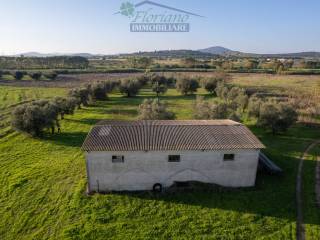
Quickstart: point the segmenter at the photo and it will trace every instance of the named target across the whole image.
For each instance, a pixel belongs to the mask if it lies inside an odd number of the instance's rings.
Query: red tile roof
[[[162,120],[130,121],[112,121],[102,121],[92,128],[85,141],[82,147],[83,151],[150,151],[173,150],[208,150],[231,149],[260,149],[265,147],[253,134],[246,126],[231,120]]]

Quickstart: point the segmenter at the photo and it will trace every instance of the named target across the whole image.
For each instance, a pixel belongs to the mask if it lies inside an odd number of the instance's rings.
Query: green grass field
[[[320,136],[318,131],[298,125],[289,130],[286,134],[275,136],[248,123],[248,125],[267,147],[266,152],[284,171],[284,176],[258,175],[256,187],[247,189],[219,189],[215,190],[165,194],[139,193],[128,193],[86,196],[86,177],[84,157],[80,147],[91,127],[100,119],[135,119],[137,115],[137,106],[146,98],[154,95],[148,90],[144,90],[135,98],[126,98],[116,93],[110,95],[109,100],[78,110],[73,116],[66,116],[65,120],[61,121],[62,133],[54,135],[47,134],[41,139],[34,139],[19,133],[12,133],[0,139],[0,239],[163,239],[295,239],[296,229],[295,182],[299,157],[309,143]],[[305,220],[307,224],[307,239],[319,239],[320,214],[315,207],[308,208],[314,201],[314,158],[310,157],[310,161],[306,161],[304,167],[305,178],[309,185],[304,191],[305,203]],[[171,110],[175,112],[178,119],[191,119],[195,96],[182,97],[173,89],[161,98],[167,101]],[[64,94],[56,89],[45,89],[40,97],[51,97],[56,94]],[[11,105],[19,101],[13,100],[3,106]],[[17,93],[12,94],[12,99],[16,98]],[[206,94],[202,89],[199,94]],[[5,91],[4,87],[0,91]]]

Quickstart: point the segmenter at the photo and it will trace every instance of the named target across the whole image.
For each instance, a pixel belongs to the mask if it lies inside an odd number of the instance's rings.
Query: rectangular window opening
[[[169,155],[168,158],[168,162],[180,162],[180,155]]]
[[[124,156],[122,155],[117,155],[119,156],[113,155],[112,158],[112,162],[115,163],[124,163]]]
[[[224,154],[223,160],[226,161],[233,161],[235,157],[235,154]]]

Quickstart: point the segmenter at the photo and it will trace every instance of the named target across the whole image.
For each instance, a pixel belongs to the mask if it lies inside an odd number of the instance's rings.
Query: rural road
[[[296,195],[297,215],[297,220],[296,225],[297,233],[296,231],[297,240],[305,240],[305,230],[303,222],[303,218],[302,199],[302,177],[303,163],[309,151],[313,148],[318,144],[320,143],[320,141],[319,140],[310,144],[306,149],[301,156],[298,168],[298,172],[296,182]],[[319,197],[320,191],[320,183],[317,181],[316,183],[316,192],[318,193],[317,198],[318,201],[320,197],[320,195]],[[317,179],[318,180],[319,180],[320,170],[320,165],[318,161],[317,166]]]

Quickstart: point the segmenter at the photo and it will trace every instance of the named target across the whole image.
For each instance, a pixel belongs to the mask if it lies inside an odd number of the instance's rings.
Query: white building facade
[[[196,181],[216,184],[228,187],[249,187],[255,185],[258,162],[260,149],[264,147],[256,137],[243,125],[229,120],[195,121],[165,121],[103,122],[91,130],[83,146],[85,152],[88,184],[88,192],[128,191],[151,190],[158,185],[164,188],[169,187],[176,182]]]

